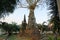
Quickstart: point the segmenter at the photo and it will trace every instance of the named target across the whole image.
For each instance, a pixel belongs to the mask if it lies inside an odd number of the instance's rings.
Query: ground
[[[11,35],[9,38],[9,40],[30,40],[30,38],[28,37],[22,37],[15,35]],[[0,40],[2,40],[6,38],[6,35],[0,35]]]
[[[9,40],[32,40],[31,37],[27,37],[23,36],[25,37],[16,35],[11,35],[9,38]],[[6,38],[6,35],[0,35],[0,40],[2,40]],[[48,35],[49,40],[53,40],[54,38],[54,36],[52,35]],[[58,40],[60,40],[60,36],[58,36]]]

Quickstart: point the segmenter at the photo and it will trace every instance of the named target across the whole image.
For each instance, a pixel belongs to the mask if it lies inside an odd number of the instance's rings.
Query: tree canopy
[[[54,24],[53,27],[54,33],[58,28],[58,32],[60,28],[59,26],[60,22],[59,24],[60,19],[59,21],[59,16],[57,4],[57,0],[50,0],[50,5],[49,9],[53,10],[50,12],[52,15],[50,21],[50,22]]]
[[[16,23],[9,24],[5,22],[2,22],[2,24],[0,24],[0,28],[9,33],[15,32],[19,31],[20,28],[19,25],[15,24]]]
[[[11,14],[14,10],[17,3],[17,0],[0,0],[0,18],[6,16],[7,14],[8,16],[10,12]]]

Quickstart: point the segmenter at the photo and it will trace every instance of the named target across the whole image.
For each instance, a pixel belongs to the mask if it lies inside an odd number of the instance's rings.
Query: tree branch
[[[25,1],[30,5],[29,1],[27,0]]]
[[[40,0],[37,0],[38,3]]]
[[[39,5],[41,5],[42,0],[37,0],[37,4],[39,2],[38,6]]]
[[[28,8],[28,6],[24,7],[22,3],[21,4],[20,0],[18,4],[20,8]]]
[[[21,7],[19,8],[29,8],[27,7],[19,6]]]

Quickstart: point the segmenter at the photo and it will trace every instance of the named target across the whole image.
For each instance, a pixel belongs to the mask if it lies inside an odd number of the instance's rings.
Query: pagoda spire
[[[24,13],[24,18],[22,22],[22,29],[23,31],[26,30],[26,24],[27,26],[26,19],[26,18]]]
[[[24,22],[26,22],[26,18],[24,13]]]

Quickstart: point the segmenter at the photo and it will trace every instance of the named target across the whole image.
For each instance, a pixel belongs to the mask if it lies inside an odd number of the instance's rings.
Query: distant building
[[[26,29],[26,24],[27,26],[25,14],[24,16],[24,20],[22,22],[22,28],[25,29]]]

